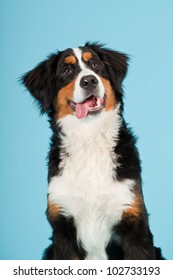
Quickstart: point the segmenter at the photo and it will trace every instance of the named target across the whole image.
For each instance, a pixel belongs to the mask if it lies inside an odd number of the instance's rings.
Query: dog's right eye
[[[66,67],[63,71],[63,76],[67,77],[73,74],[73,69],[70,67]]]

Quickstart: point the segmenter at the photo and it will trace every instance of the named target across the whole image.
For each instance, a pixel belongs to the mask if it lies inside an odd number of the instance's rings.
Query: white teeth
[[[97,102],[97,106],[100,106],[100,99],[98,97]]]
[[[98,97],[96,104],[93,108],[88,108],[90,112],[91,111],[96,111],[96,110],[101,108],[103,106],[100,104],[100,100]]]

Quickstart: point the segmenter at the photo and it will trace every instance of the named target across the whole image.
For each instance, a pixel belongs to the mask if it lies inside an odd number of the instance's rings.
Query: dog
[[[142,260],[163,259],[159,248],[154,247],[152,234],[149,227],[148,215],[145,204],[142,190],[141,167],[139,155],[136,145],[136,137],[125,121],[123,115],[124,108],[122,83],[126,75],[129,59],[127,55],[107,48],[101,44],[88,42],[83,47],[71,48],[51,54],[48,58],[39,64],[32,70],[23,75],[22,82],[30,92],[36,101],[42,113],[46,113],[49,117],[50,126],[53,131],[48,159],[48,192],[47,217],[53,231],[51,245],[45,250],[43,259],[71,260],[79,260],[83,259],[90,260],[122,259],[129,260]]]

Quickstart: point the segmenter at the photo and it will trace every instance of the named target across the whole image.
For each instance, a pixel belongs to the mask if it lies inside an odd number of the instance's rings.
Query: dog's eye
[[[95,61],[94,61],[91,63],[91,67],[94,69],[99,70],[101,68],[101,64],[99,62]]]
[[[72,75],[73,73],[73,69],[70,67],[68,67],[63,70],[63,75],[67,77],[68,76]]]

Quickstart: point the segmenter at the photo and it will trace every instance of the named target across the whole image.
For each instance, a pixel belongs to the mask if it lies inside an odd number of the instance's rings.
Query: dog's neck
[[[96,141],[101,137],[105,138],[105,140],[112,139],[112,138],[116,141],[118,137],[120,127],[122,123],[122,121],[121,117],[119,113],[119,106],[115,106],[117,107],[112,110],[103,112],[97,116],[95,116],[87,117],[87,119],[81,120],[77,119],[75,116],[69,115],[59,120],[58,123],[62,130],[62,141],[64,140],[66,142],[68,137],[71,144],[77,139],[79,140],[77,142],[89,142],[94,140]],[[75,146],[75,142],[74,143]]]

